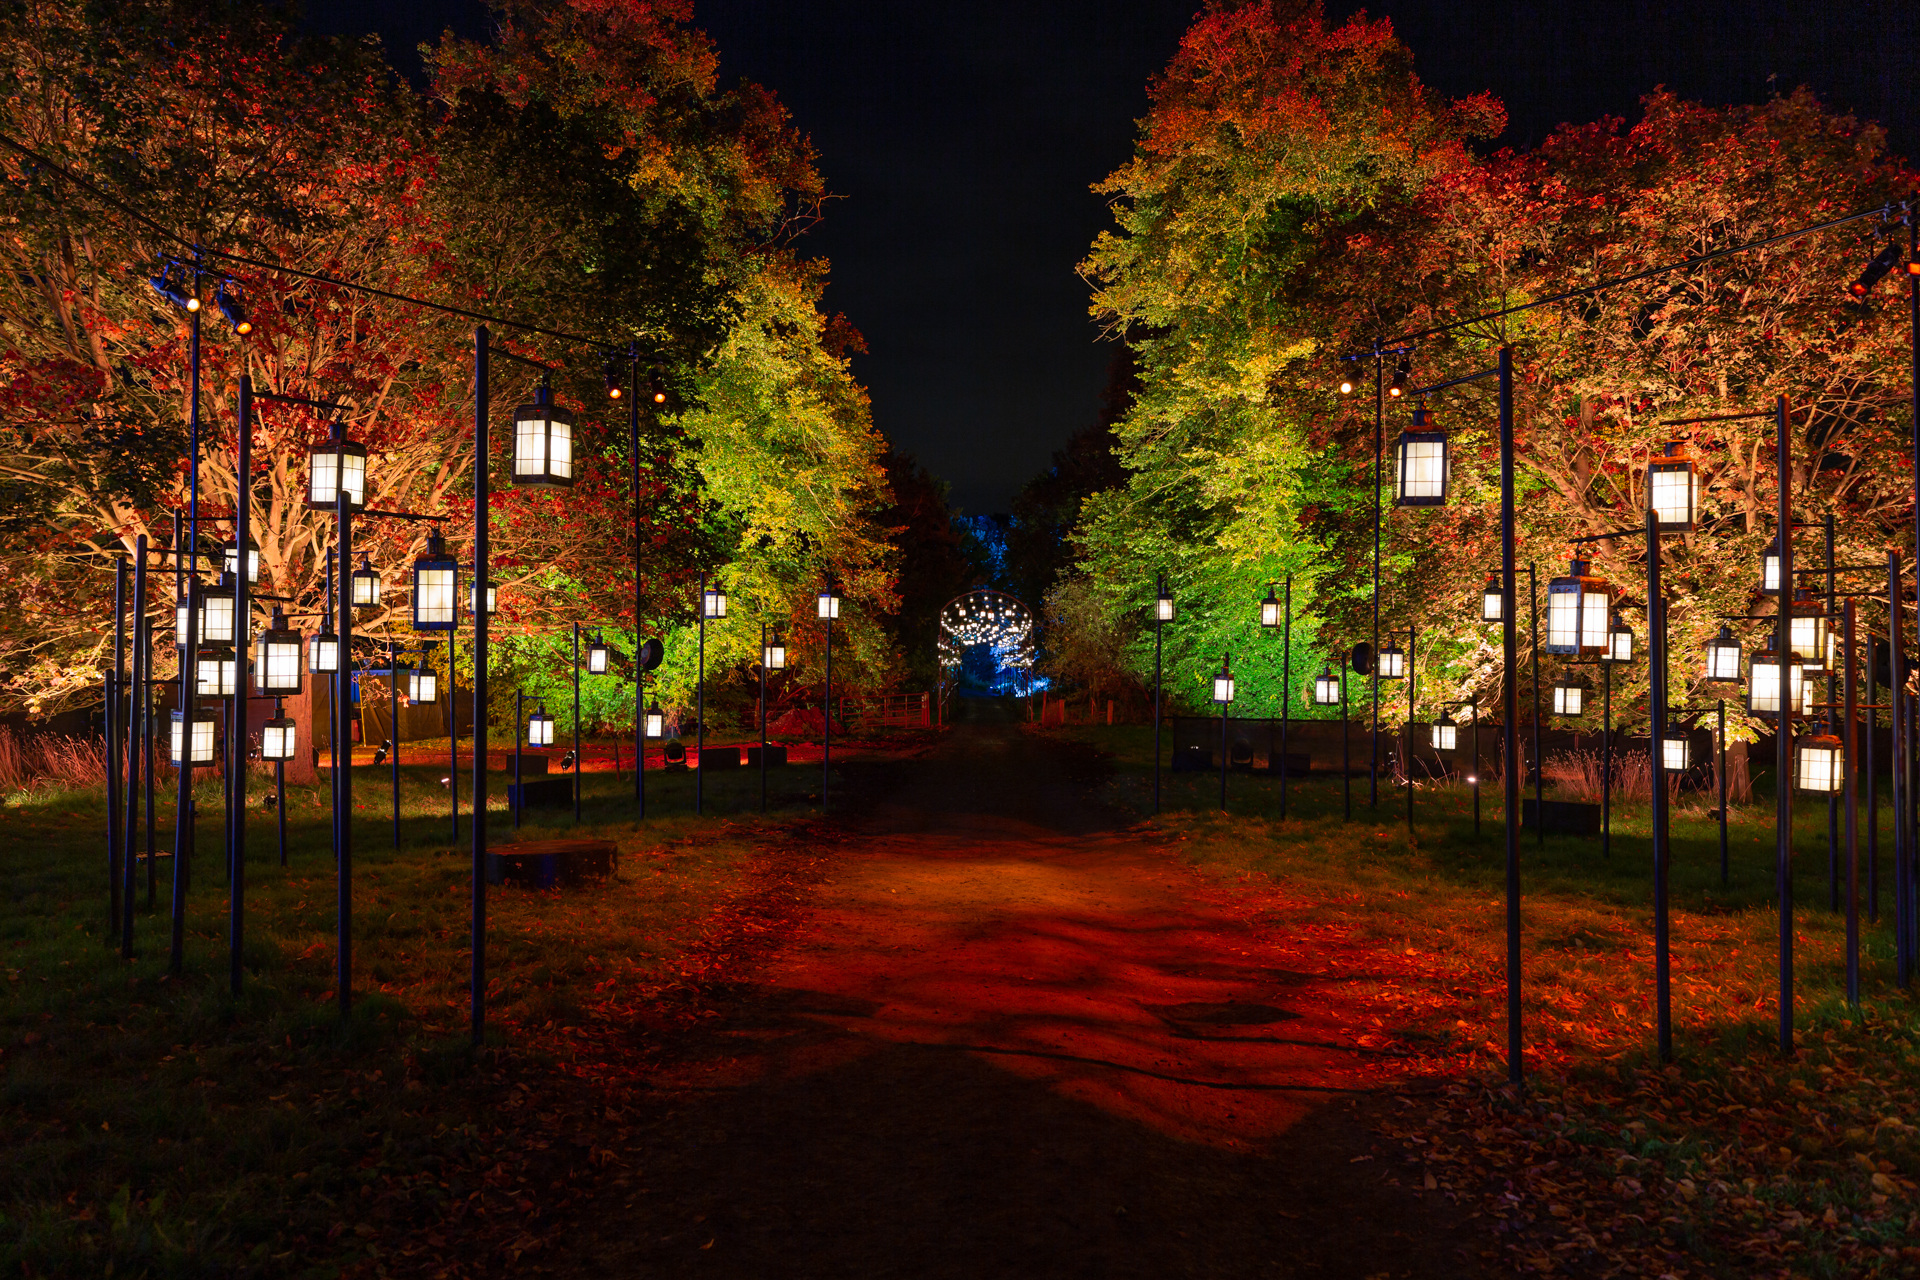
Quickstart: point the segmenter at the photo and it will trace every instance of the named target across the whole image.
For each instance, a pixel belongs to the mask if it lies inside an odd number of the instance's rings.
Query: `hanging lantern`
[[[716,585],[709,585],[703,589],[701,597],[701,616],[708,620],[724,619],[727,615],[727,598],[723,590]]]
[[[1404,678],[1406,674],[1406,661],[1405,654],[1394,641],[1390,641],[1377,653],[1376,668],[1377,675],[1382,679],[1395,680]]]
[[[1282,603],[1277,597],[1271,585],[1268,594],[1260,603],[1260,624],[1263,628],[1272,629],[1280,627],[1282,623]]]
[[[263,760],[271,762],[286,762],[294,759],[297,739],[295,721],[285,717],[273,717],[263,724],[261,756]]]
[[[1696,467],[1682,442],[1672,442],[1667,445],[1663,456],[1650,462],[1647,470],[1646,491],[1647,507],[1653,513],[1658,532],[1683,532],[1693,529],[1697,518],[1698,479]]]
[[[1498,622],[1504,618],[1504,607],[1505,595],[1499,575],[1490,573],[1483,588],[1482,603],[1482,620],[1488,622]]]
[[[595,638],[586,648],[586,665],[588,673],[596,675],[609,673],[610,668],[611,650],[597,633]]]
[[[830,583],[817,597],[817,617],[822,620],[837,620],[840,616],[841,598]]]
[[[1315,677],[1313,687],[1313,700],[1316,705],[1326,706],[1337,705],[1341,699],[1341,690],[1340,677],[1334,671],[1330,664],[1326,664],[1320,674]]]
[[[429,667],[420,666],[411,669],[408,674],[408,699],[412,705],[433,705],[437,703],[438,681],[437,672]]]
[[[171,731],[169,749],[169,762],[177,768],[210,765],[214,762],[217,717],[211,712],[196,708],[189,712],[174,710],[171,714]],[[188,755],[183,761],[183,738],[185,737]]]
[[[1705,650],[1705,679],[1709,681],[1722,682],[1738,681],[1740,672],[1741,649],[1724,623],[1717,636],[1707,642]]]
[[[231,579],[224,576],[219,584],[200,588],[199,596],[199,643],[233,645],[235,636],[236,590]]]
[[[1448,713],[1443,711],[1441,717],[1430,726],[1430,744],[1435,751],[1450,752],[1457,750],[1458,726]]]
[[[437,528],[430,533],[424,553],[415,560],[412,572],[412,626],[415,631],[452,631],[458,626],[457,605],[458,563],[446,551],[443,537]]]
[[[1424,405],[1414,408],[1412,427],[1402,432],[1395,447],[1396,469],[1394,505],[1419,507],[1444,505],[1447,498],[1450,474],[1449,444],[1446,434],[1433,423],[1428,409]]]
[[[490,582],[484,585],[486,612],[489,617],[496,615],[498,611],[498,588]],[[469,594],[469,614],[473,613],[476,609],[476,601],[478,597],[478,587],[470,587]]]
[[[1668,772],[1685,772],[1691,764],[1690,738],[1684,729],[1677,730],[1670,726],[1661,741],[1663,768]]]
[[[381,603],[381,579],[379,573],[371,566],[369,558],[363,553],[361,567],[351,573],[351,599],[354,607],[375,607]]]
[[[187,642],[187,636],[189,613],[189,604],[182,598],[176,605],[176,630],[175,643],[177,649],[185,649]]]
[[[239,663],[232,648],[214,648],[200,651],[196,663],[196,690],[199,697],[232,697],[237,694],[239,682]]]
[[[1803,589],[1795,592],[1790,608],[1790,643],[1792,651],[1801,657],[1809,673],[1828,670],[1831,657],[1831,632],[1823,603]]]
[[[1779,593],[1780,563],[1778,538],[1775,542],[1764,551],[1761,560],[1761,593],[1766,594],[1775,594]]]
[[[1585,687],[1568,679],[1564,679],[1552,687],[1552,714],[1567,717],[1575,717],[1583,715]]]
[[[1794,783],[1800,790],[1831,795],[1840,792],[1844,785],[1844,750],[1842,742],[1837,736],[1821,734],[1797,739],[1794,745]]]
[[[515,409],[513,483],[524,486],[570,487],[574,484],[572,424],[558,415],[553,407],[551,389],[544,383],[535,390],[534,401]]]
[[[665,736],[665,727],[663,711],[655,702],[647,708],[644,718],[644,732],[646,737],[650,739],[658,739]]]
[[[1603,580],[1588,574],[1589,562],[1577,558],[1571,561],[1568,575],[1551,580],[1548,587],[1546,633],[1542,646],[1543,652],[1567,656],[1606,653],[1610,646],[1608,628],[1611,587]]]
[[[308,644],[308,668],[316,674],[336,674],[340,668],[340,646],[338,637],[331,631],[331,623],[327,622],[321,631],[310,637]]]
[[[1155,605],[1155,619],[1157,623],[1165,623],[1175,619],[1175,607],[1173,598],[1163,585],[1156,596]]]
[[[250,586],[258,585],[260,578],[260,551],[257,543],[250,539],[247,545],[246,565],[247,581]],[[237,576],[240,557],[236,548],[229,544],[225,549],[223,569],[227,575]]]
[[[309,476],[306,504],[311,509],[337,510],[340,491],[344,485],[349,511],[358,512],[365,506],[367,452],[364,446],[346,439],[344,424],[337,421],[332,424],[331,440],[309,448]]]
[[[784,639],[776,635],[771,642],[766,645],[763,651],[763,664],[766,670],[771,671],[783,670],[787,662],[787,649]]]
[[[1235,696],[1235,682],[1231,674],[1227,657],[1223,654],[1223,666],[1212,678],[1212,699],[1215,703],[1223,706],[1232,702]]]
[[[287,628],[283,612],[276,605],[270,629],[260,635],[255,643],[254,660],[255,689],[259,694],[277,696],[298,695],[302,686],[302,637]]]
[[[1609,643],[1607,652],[1602,657],[1603,661],[1619,664],[1629,663],[1633,658],[1634,634],[1616,614],[1611,629],[1608,634]]]
[[[1746,709],[1751,714],[1778,718],[1782,709],[1779,660],[1774,638],[1770,638],[1766,648],[1753,652],[1749,662]],[[1798,655],[1792,655],[1787,668],[1787,695],[1785,706],[1790,711],[1804,703],[1803,666]]]
[[[533,746],[549,746],[553,744],[554,724],[553,719],[542,708],[529,715],[527,728],[529,744]]]

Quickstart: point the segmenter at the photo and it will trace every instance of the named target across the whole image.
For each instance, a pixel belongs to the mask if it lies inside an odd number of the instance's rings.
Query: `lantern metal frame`
[[[543,376],[542,384],[535,389],[533,402],[515,408],[513,423],[512,481],[516,486],[571,488],[575,482],[574,424],[556,411],[550,387]]]
[[[1590,562],[1576,557],[1571,560],[1568,574],[1549,580],[1546,596],[1545,633],[1540,646],[1542,652],[1562,656],[1596,655],[1607,652],[1611,644],[1609,630],[1612,614],[1612,585],[1589,572]]]
[[[1155,598],[1154,621],[1162,624],[1173,621],[1176,615],[1176,609],[1174,600],[1171,594],[1162,585]]]
[[[367,452],[365,446],[346,438],[344,423],[336,420],[331,424],[330,440],[308,447],[308,482],[306,487],[305,504],[309,509],[332,513],[338,510],[338,495],[344,484],[349,512],[359,513],[366,506]]]
[[[456,630],[459,624],[458,588],[459,566],[457,559],[447,553],[442,533],[436,528],[429,534],[425,551],[413,562],[410,610],[413,630],[420,632],[448,632]]]
[[[1423,405],[1414,407],[1412,426],[1401,433],[1394,447],[1396,465],[1393,504],[1398,507],[1431,507],[1445,505],[1450,489],[1450,443],[1446,432],[1433,424],[1430,411]]]
[[[1211,700],[1216,704],[1224,706],[1233,702],[1236,695],[1236,684],[1227,662],[1223,658],[1223,666],[1212,676],[1212,693]]]

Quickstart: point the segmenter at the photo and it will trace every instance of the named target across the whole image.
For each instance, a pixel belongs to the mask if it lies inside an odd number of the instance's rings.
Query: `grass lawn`
[[[167,974],[171,858],[162,858],[153,911],[137,896],[136,959],[123,961],[108,930],[102,796],[46,789],[0,797],[7,838],[0,864],[0,1125],[7,1135],[0,1173],[0,1272],[23,1276],[379,1273],[408,1261],[383,1254],[397,1234],[471,1214],[492,1216],[499,1253],[512,1257],[512,1219],[529,1211],[537,1172],[543,1207],[560,1184],[529,1164],[521,1118],[566,1102],[565,1082],[609,1056],[589,1044],[602,1003],[643,1001],[695,978],[717,912],[754,883],[755,859],[808,823],[819,789],[818,767],[774,771],[772,815],[760,816],[758,770],[710,777],[705,820],[692,819],[691,777],[650,772],[646,826],[633,822],[631,774],[585,773],[583,834],[618,842],[619,874],[602,886],[560,892],[490,889],[489,1050],[469,1048],[470,825],[451,842],[443,763],[403,768],[401,848],[394,849],[387,768],[355,769],[353,1015],[343,1024],[335,1002],[336,886],[326,786],[289,790],[287,866],[280,866],[269,783],[255,778],[249,830],[244,993],[228,994],[227,909],[218,781],[199,786],[199,851],[188,903],[183,974]],[[570,811],[529,812],[522,837],[575,832]],[[498,785],[489,827],[496,843],[515,837]],[[171,849],[172,798],[161,796],[160,847]],[[591,1151],[554,1153],[554,1163],[588,1168]],[[441,759],[431,750],[408,745],[408,759]]]
[[[1407,1154],[1399,1176],[1451,1196],[1485,1220],[1502,1268],[1574,1274],[1894,1276],[1920,1273],[1915,1191],[1920,1175],[1920,1009],[1895,981],[1890,814],[1882,807],[1880,922],[1861,925],[1861,1007],[1844,1000],[1844,916],[1829,910],[1826,803],[1796,797],[1794,949],[1796,1056],[1778,1057],[1774,810],[1770,792],[1731,814],[1729,881],[1720,883],[1718,826],[1690,799],[1674,817],[1671,879],[1674,1064],[1653,1056],[1652,866],[1647,809],[1615,809],[1611,858],[1591,839],[1522,835],[1525,1091],[1506,1089],[1504,856],[1498,783],[1482,789],[1483,830],[1476,839],[1464,787],[1421,787],[1410,834],[1403,791],[1384,781],[1378,809],[1367,808],[1367,779],[1354,779],[1354,820],[1343,821],[1339,778],[1295,779],[1287,819],[1278,819],[1278,780],[1230,775],[1227,814],[1219,812],[1219,774],[1165,773],[1157,827],[1193,864],[1223,878],[1261,876],[1295,892],[1300,906],[1278,927],[1335,929],[1376,941],[1382,962],[1351,980],[1404,1011],[1383,1033],[1438,1085],[1394,1126]],[[1056,731],[1097,746],[1116,762],[1108,798],[1145,816],[1151,813],[1151,729],[1090,727]]]

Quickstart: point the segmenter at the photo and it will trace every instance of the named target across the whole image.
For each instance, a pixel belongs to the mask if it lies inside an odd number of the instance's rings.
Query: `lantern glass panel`
[[[650,739],[658,739],[665,736],[664,714],[657,704],[649,707],[644,716],[644,726],[645,736]]]
[[[1482,606],[1482,620],[1489,622],[1501,621],[1504,616],[1504,593],[1498,578],[1489,578],[1483,589]]]
[[[603,643],[597,641],[586,647],[587,669],[589,674],[605,674],[609,671],[610,655],[610,648]]]
[[[360,607],[377,607],[381,601],[381,579],[378,572],[363,560],[363,566],[351,574],[351,598],[354,605]]]
[[[1449,476],[1449,449],[1446,435],[1442,432],[1408,431],[1401,434],[1396,447],[1397,458],[1395,504],[1401,506],[1434,506],[1444,504],[1447,496]]]
[[[1776,653],[1770,649],[1753,653],[1749,666],[1747,708],[1751,714],[1777,716],[1781,713],[1780,669]],[[1805,703],[1804,671],[1798,659],[1789,662],[1787,673],[1789,695],[1786,704],[1789,708]]]
[[[186,603],[182,602],[176,605],[176,647],[184,649],[187,643],[187,636],[189,612],[189,607]]]
[[[1844,755],[1841,742],[1836,736],[1821,735],[1803,739],[1796,743],[1794,773],[1796,786],[1805,791],[1828,794],[1836,793],[1842,790],[1844,783]]]
[[[1632,660],[1634,638],[1632,631],[1623,625],[1616,625],[1609,633],[1609,645],[1606,657],[1609,661],[1617,663],[1626,663]]]
[[[457,624],[457,565],[449,561],[423,559],[415,562],[413,590],[413,627],[418,630],[452,630]]]
[[[1777,593],[1779,589],[1779,556],[1776,550],[1769,549],[1762,555],[1762,585],[1761,589],[1763,593]]]
[[[1156,597],[1155,610],[1155,620],[1162,623],[1174,620],[1175,614],[1174,601],[1170,595],[1163,593]]]
[[[1378,675],[1383,679],[1400,679],[1405,677],[1406,673],[1405,653],[1394,644],[1390,644],[1379,650],[1377,664]]]
[[[1282,603],[1271,594],[1260,602],[1260,625],[1264,628],[1278,628],[1282,622]]]
[[[817,615],[820,620],[836,620],[840,617],[841,597],[830,589],[820,593],[817,599]]]
[[[1450,752],[1457,749],[1457,725],[1450,720],[1444,719],[1431,725],[1430,742],[1435,751]]]
[[[486,612],[488,616],[494,616],[498,611],[498,588],[489,582],[485,589]],[[477,594],[477,588],[470,587],[469,594],[469,613],[473,612],[476,606]]]
[[[237,690],[239,664],[231,649],[202,651],[196,661],[196,684],[198,697],[233,697]]]
[[[1552,712],[1556,715],[1572,717],[1582,715],[1584,707],[1584,686],[1563,683],[1552,687]]]
[[[177,767],[211,765],[215,758],[215,718],[209,713],[198,711],[185,714],[176,709],[171,714],[171,729],[169,745],[169,762]],[[190,758],[183,761],[182,754],[183,737],[190,751]]]
[[[1690,740],[1684,735],[1677,736],[1670,734],[1662,739],[1662,760],[1664,769],[1671,772],[1682,772],[1690,767]]]
[[[1233,677],[1228,673],[1224,671],[1215,674],[1213,678],[1213,702],[1220,704],[1227,704],[1233,702],[1235,695],[1235,683]]]
[[[530,745],[539,746],[550,746],[553,741],[553,719],[543,712],[537,712],[528,718],[528,740]]]
[[[260,578],[260,553],[258,547],[250,544],[247,550],[247,581],[249,585],[258,585]],[[224,562],[224,571],[229,575],[237,575],[239,557],[237,548],[230,545],[225,548]]]
[[[365,508],[366,454],[364,447],[351,442],[334,441],[315,446],[309,452],[309,482],[307,505],[313,508],[336,509],[343,480],[350,511],[357,511]]]
[[[203,589],[200,598],[199,642],[213,644],[233,644],[235,632],[236,600],[232,587],[210,587]]]
[[[255,646],[255,681],[258,692],[281,696],[299,693],[302,683],[302,641],[299,635],[276,628],[261,635]]]
[[[263,726],[262,737],[262,756],[263,760],[283,762],[294,759],[297,737],[295,722],[288,718],[281,717],[268,720]]]
[[[1657,460],[1649,466],[1647,477],[1647,500],[1659,528],[1664,531],[1680,531],[1692,528],[1695,523],[1698,483],[1693,464],[1686,459]]]
[[[1717,639],[1709,642],[1706,651],[1706,679],[1713,681],[1735,681],[1739,679],[1741,652],[1739,645],[1729,640]]]
[[[1314,681],[1314,700],[1316,704],[1325,706],[1336,705],[1340,702],[1340,676],[1324,670]]]
[[[543,394],[537,397],[536,402],[516,409],[514,443],[514,484],[521,485],[567,487],[573,484],[574,476],[571,423],[557,415],[548,397]]]
[[[702,599],[703,616],[708,619],[721,619],[727,617],[727,598],[723,591],[716,587],[705,588]]]
[[[1821,671],[1827,668],[1829,652],[1828,620],[1824,613],[1796,613],[1790,619],[1791,649],[1800,656],[1808,670]]]
[[[408,695],[410,703],[417,705],[432,705],[437,703],[437,693],[438,681],[437,672],[430,668],[415,668],[408,673]]]
[[[783,642],[777,640],[766,646],[763,652],[763,664],[768,671],[777,671],[785,668],[787,659],[786,647]]]
[[[340,668],[340,648],[337,636],[329,631],[322,631],[309,639],[309,669],[317,674],[335,674]]]

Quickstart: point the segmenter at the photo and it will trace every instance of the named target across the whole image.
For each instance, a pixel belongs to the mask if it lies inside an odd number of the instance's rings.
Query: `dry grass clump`
[[[1601,800],[1604,770],[1602,753],[1595,751],[1574,751],[1546,756],[1543,765],[1544,776],[1566,797],[1574,800],[1597,803]],[[1611,792],[1614,803],[1648,803],[1651,796],[1651,772],[1649,755],[1642,752],[1616,752],[1611,759]]]
[[[0,790],[21,791],[43,786],[79,788],[104,785],[106,774],[106,749],[103,741],[49,736],[25,736],[6,726],[0,726]]]

